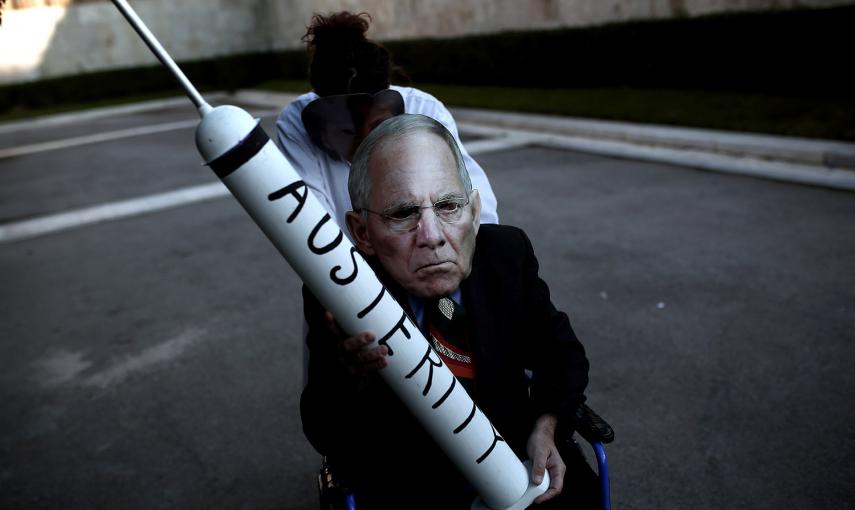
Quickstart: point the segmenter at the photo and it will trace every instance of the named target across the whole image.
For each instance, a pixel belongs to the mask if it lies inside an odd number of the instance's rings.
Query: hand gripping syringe
[[[112,0],[161,62],[171,71],[196,107],[201,117],[196,133],[196,145],[203,158],[324,306],[333,313],[342,328],[349,333],[377,331],[377,341],[389,347],[388,365],[380,374],[482,497],[472,507],[497,510],[525,508],[549,486],[548,476],[537,486],[530,484],[529,470],[518,458],[437,355],[397,302],[386,291],[371,269],[254,118],[247,112],[235,106],[210,107],[125,0]]]

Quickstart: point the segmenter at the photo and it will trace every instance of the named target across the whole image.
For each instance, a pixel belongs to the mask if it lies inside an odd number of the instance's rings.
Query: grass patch
[[[180,97],[184,95],[182,90],[176,87],[157,92],[113,97],[90,101],[81,101],[57,104],[57,105],[39,108],[24,108],[20,107],[4,113],[0,113],[0,122],[8,122],[43,116],[104,107],[115,106],[165,98]],[[290,92],[305,92],[310,90],[310,86],[306,80],[276,80],[264,82],[255,88],[277,91]],[[193,107],[188,99],[188,107]],[[206,91],[202,91],[204,97]]]
[[[304,93],[311,90],[311,86],[307,80],[287,79],[281,79],[277,80],[269,80],[261,83],[253,88],[279,92],[300,93]]]
[[[615,88],[560,89],[427,84],[419,87],[434,95],[448,105],[474,108],[656,124],[706,128],[730,131],[774,134],[855,142],[855,100],[844,98],[793,97],[731,92],[692,90]],[[0,115],[0,122],[98,107],[117,105],[180,95],[180,91],[176,89],[158,93],[144,94],[37,109],[22,109]],[[263,82],[255,88],[275,91],[301,93],[310,90],[307,80],[273,80]]]

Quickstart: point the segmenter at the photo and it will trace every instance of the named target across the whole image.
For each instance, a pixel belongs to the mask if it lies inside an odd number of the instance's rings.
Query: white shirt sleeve
[[[304,107],[312,99],[306,94],[298,98],[288,105],[280,114],[276,122],[277,141],[281,150],[302,179],[328,212],[335,214],[336,209],[331,199],[332,195],[328,188],[322,166],[323,162],[321,151],[311,141],[302,123],[301,114]]]
[[[469,153],[461,142],[456,124],[452,116],[443,103],[431,95],[414,88],[392,86],[401,93],[404,99],[406,113],[414,113],[426,115],[440,122],[451,132],[458,144],[474,188],[478,189],[481,200],[481,223],[499,224],[497,209],[497,200],[485,172]]]

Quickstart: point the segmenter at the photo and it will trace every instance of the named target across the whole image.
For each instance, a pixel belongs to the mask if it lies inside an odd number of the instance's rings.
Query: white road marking
[[[68,383],[72,381],[91,366],[92,362],[85,359],[85,355],[81,352],[73,352],[62,349],[51,352],[42,359],[38,360],[34,365],[38,368],[38,379],[41,384],[45,386],[53,386]]]
[[[185,95],[176,97],[149,101],[97,108],[25,119],[17,121],[5,122],[0,125],[0,134],[10,133],[18,131],[60,126],[67,124],[84,122],[119,115],[126,115],[177,107],[188,104],[188,99]],[[207,96],[208,102],[221,102],[227,97],[222,93],[215,93]]]
[[[188,187],[172,191],[145,196],[41,217],[0,226],[0,243],[16,241],[107,221],[125,218],[222,197],[230,195],[227,189],[220,181],[208,184]]]
[[[532,145],[599,154],[606,156],[675,164],[716,171],[776,178],[786,181],[812,183],[842,189],[855,189],[855,171],[822,169],[776,162],[763,162],[747,158],[736,158],[715,154],[701,154],[689,151],[637,145],[623,142],[601,140],[565,135],[537,134],[523,131],[471,125],[461,125],[462,130],[485,137],[466,144],[468,152],[473,155],[520,148]],[[16,241],[108,221],[126,218],[189,204],[228,196],[229,192],[220,182],[210,183],[76,210],[8,224],[0,226],[0,243]],[[101,141],[112,135],[112,139],[164,131],[166,124],[102,134],[101,139],[78,137],[77,144]],[[196,124],[196,120],[170,124],[185,127]]]
[[[137,127],[74,137],[0,149],[0,159],[27,155],[90,144],[165,132],[195,127],[199,123],[198,119],[185,120]],[[279,110],[267,110],[254,113],[258,117],[266,117],[273,114],[277,114]]]
[[[17,241],[102,222],[126,218],[189,204],[229,196],[229,191],[220,182],[190,187],[177,190],[109,203],[2,225],[0,225],[0,243]],[[492,139],[476,140],[466,144],[468,152],[473,155],[515,148],[531,144],[537,137],[531,135],[514,134],[501,137],[501,130],[492,130],[483,134],[497,137]],[[88,142],[81,140],[88,137],[76,137],[77,144],[103,141],[113,134],[113,139],[164,131],[166,124],[161,124],[161,131],[156,130],[159,126],[150,126],[91,136]],[[188,127],[197,121],[181,121],[170,125]],[[66,143],[73,139],[64,141],[50,142],[55,144]],[[102,136],[97,141],[94,136]]]
[[[198,125],[198,120],[193,119],[132,128],[80,136],[51,141],[0,149],[0,159],[26,155],[96,143],[157,133],[189,128]]]
[[[105,369],[86,376],[85,372],[92,367],[93,362],[86,359],[85,353],[62,350],[54,351],[33,364],[37,370],[37,381],[44,386],[52,386],[72,384],[103,389],[121,383],[130,376],[170,361],[178,357],[206,333],[203,329],[191,328],[177,336],[146,349],[135,355],[128,356],[123,360],[113,364]]]
[[[799,182],[841,189],[855,190],[855,170],[761,160],[754,158],[644,145],[624,141],[566,134],[562,135],[493,126],[465,121],[457,123],[460,130],[481,137],[466,144],[467,151],[473,155],[520,148],[533,145],[609,156],[671,164],[714,171],[782,180],[786,182]],[[229,195],[227,189],[219,183],[208,184],[41,217],[0,226],[0,243],[20,240],[101,222],[129,217]],[[4,149],[0,149],[0,159],[120,139],[193,127],[198,121],[194,119],[95,134]],[[116,114],[153,109],[164,106],[155,102],[150,105],[111,107],[99,112],[63,115],[54,119],[50,118],[0,125],[0,133],[77,121],[89,117],[98,118]],[[252,103],[262,108],[266,105],[284,103],[292,99],[292,95],[247,94],[243,91],[235,97],[246,103]],[[254,113],[259,117],[278,114],[279,108]],[[176,104],[179,99],[171,99],[160,103]]]
[[[176,337],[146,349],[134,356],[129,356],[124,360],[100,372],[94,374],[81,381],[81,385],[98,387],[102,389],[119,383],[135,373],[141,372],[160,364],[168,362],[178,357],[190,346],[203,336],[204,331],[199,329],[190,329]]]
[[[180,206],[227,196],[229,192],[220,182],[195,186],[53,214],[22,221],[0,225],[0,243],[18,241],[94,224],[136,216]],[[195,127],[198,123],[197,119],[185,120],[104,132],[8,148],[0,149],[0,159],[62,149]],[[534,137],[515,133],[508,135],[502,130],[471,126],[470,130],[486,138],[468,143],[467,148],[471,154],[480,154],[524,146],[532,142]],[[136,111],[135,106],[109,109],[102,113],[93,114],[93,118]],[[254,114],[259,117],[278,114],[279,110],[268,109]],[[47,125],[66,120],[60,117],[58,121],[35,121],[34,126]]]

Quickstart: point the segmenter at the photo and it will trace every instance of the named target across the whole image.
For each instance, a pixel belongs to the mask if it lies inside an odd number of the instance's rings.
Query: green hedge
[[[696,89],[807,96],[852,98],[855,84],[850,72],[852,33],[855,22],[855,5],[828,9],[778,11],[624,23],[585,28],[514,32],[447,39],[425,39],[386,42],[402,72],[396,78],[397,82],[560,88],[589,88],[604,87]],[[0,113],[116,97],[179,89],[162,65],[143,68],[101,72],[0,88]],[[251,54],[180,64],[193,82],[202,90],[227,90],[252,86],[266,80],[306,78],[307,61],[302,49],[284,52]]]
[[[855,27],[855,6],[828,9],[780,11],[613,24],[589,28],[507,33],[439,40],[427,39],[387,43],[397,62],[415,83],[447,83],[483,85],[568,88],[617,87],[657,87],[796,94],[852,94],[855,84],[849,69],[852,65],[852,32]]]
[[[23,109],[47,108],[70,103],[80,103],[108,98],[139,95],[174,90],[177,94],[181,91],[171,74],[161,65],[147,67],[99,72],[0,87],[0,113]],[[265,80],[283,75],[306,75],[307,63],[304,50],[291,52],[246,54],[192,62],[183,62],[178,65],[199,90],[231,90],[252,86]]]

